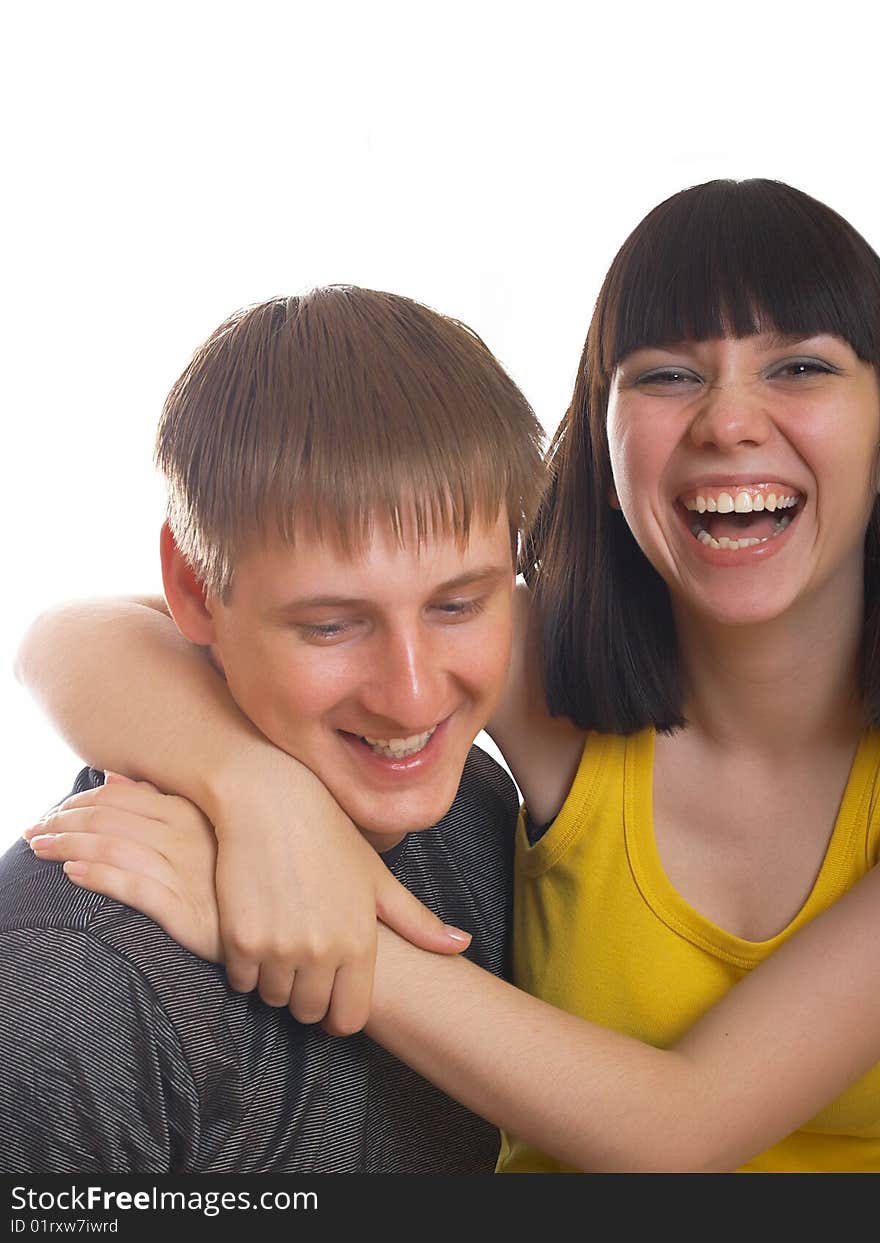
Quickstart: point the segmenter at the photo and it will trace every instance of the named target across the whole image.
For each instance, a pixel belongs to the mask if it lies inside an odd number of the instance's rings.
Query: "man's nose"
[[[445,706],[442,701],[442,674],[430,640],[419,627],[384,635],[381,655],[377,655],[371,677],[362,694],[363,705],[373,715],[409,734],[418,733],[436,724]]]

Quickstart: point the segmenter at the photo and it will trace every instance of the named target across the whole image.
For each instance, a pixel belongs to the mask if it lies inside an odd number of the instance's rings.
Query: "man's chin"
[[[427,763],[405,761],[401,765],[385,760],[374,766],[371,757],[365,757],[348,742],[336,757],[340,762],[333,765],[323,764],[321,773],[313,767],[342,808],[361,830],[373,834],[393,835],[423,830],[437,824],[448,812],[457,794],[471,744],[464,747],[459,736],[440,727],[432,740],[437,750],[425,756]]]
[[[358,800],[336,796],[340,804],[361,831],[376,837],[387,836],[390,843],[402,834],[421,831],[434,826],[447,814],[454,800],[458,786],[457,782],[453,789],[440,795],[434,791],[433,796],[420,798],[411,791],[404,795]]]

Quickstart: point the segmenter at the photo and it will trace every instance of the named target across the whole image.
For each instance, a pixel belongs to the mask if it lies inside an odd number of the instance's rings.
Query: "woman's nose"
[[[753,384],[732,382],[710,386],[699,402],[690,429],[691,440],[701,448],[715,448],[725,452],[741,446],[756,446],[766,442],[770,429],[769,415],[764,405],[759,387]]]

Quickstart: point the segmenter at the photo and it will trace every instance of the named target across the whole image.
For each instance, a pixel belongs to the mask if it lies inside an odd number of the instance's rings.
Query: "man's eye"
[[[469,600],[459,600],[440,603],[434,605],[435,610],[445,616],[453,619],[464,618],[478,614],[483,610],[484,604],[483,599],[473,599]]]
[[[299,623],[297,629],[304,638],[315,640],[332,640],[348,633],[351,627],[348,622],[330,622],[328,623]]]

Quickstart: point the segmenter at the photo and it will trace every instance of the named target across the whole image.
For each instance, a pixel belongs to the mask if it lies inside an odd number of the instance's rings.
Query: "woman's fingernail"
[[[136,784],[133,780],[122,774],[117,773],[110,770],[104,770],[105,784],[114,783]]]
[[[79,861],[66,861],[63,865],[63,870],[69,877],[81,877],[85,875],[87,871],[87,865]]]
[[[34,853],[39,854],[47,852],[51,849],[57,835],[53,834],[41,834],[30,839],[29,845]]]
[[[455,941],[466,943],[472,939],[471,934],[464,931],[454,926],[444,924],[444,929],[448,937]]]

